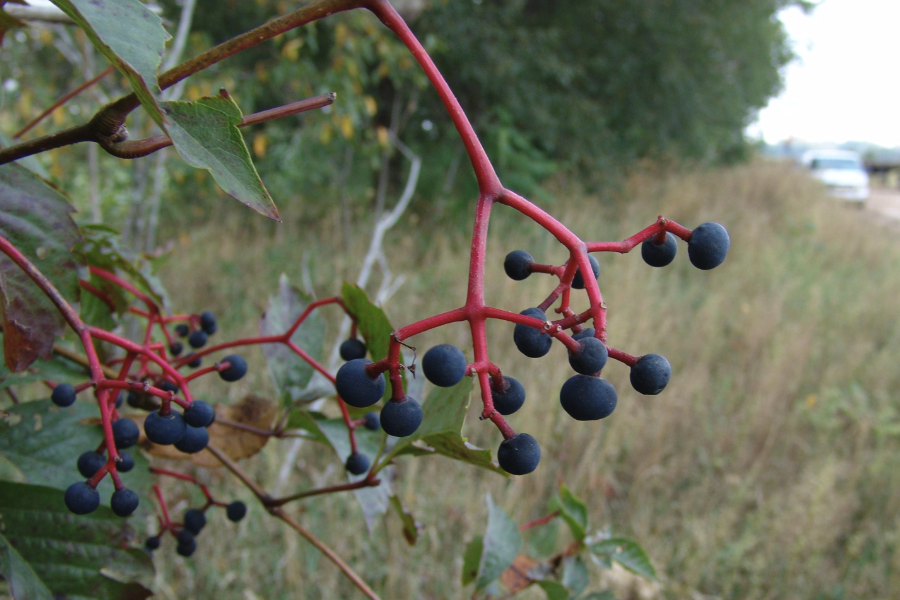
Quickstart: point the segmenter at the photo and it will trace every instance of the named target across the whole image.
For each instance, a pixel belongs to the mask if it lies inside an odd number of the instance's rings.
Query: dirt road
[[[900,189],[896,188],[872,188],[870,198],[867,203],[866,207],[866,211],[881,219],[885,219],[889,220],[896,225],[900,225]]]

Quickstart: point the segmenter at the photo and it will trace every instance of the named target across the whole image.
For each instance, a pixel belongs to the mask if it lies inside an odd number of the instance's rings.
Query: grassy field
[[[442,458],[401,460],[396,485],[403,500],[425,526],[417,547],[407,547],[393,514],[367,534],[358,505],[350,495],[310,499],[294,508],[297,518],[347,559],[385,599],[469,597],[459,584],[464,544],[485,527],[487,492],[521,523],[545,515],[547,501],[562,480],[589,503],[594,527],[608,526],[642,541],[661,577],[657,586],[592,571],[592,588],[613,585],[618,598],[848,599],[894,598],[900,596],[899,444],[900,242],[899,235],[820,195],[818,188],[789,168],[761,162],[733,169],[679,174],[637,173],[603,199],[557,184],[549,210],[587,240],[622,240],[663,214],[690,227],[711,219],[727,225],[733,239],[728,261],[715,271],[699,272],[689,264],[683,244],[672,267],[651,270],[637,255],[601,255],[600,285],[609,308],[609,342],[631,354],[661,353],[673,364],[673,381],[660,397],[641,397],[629,387],[627,368],[613,363],[603,373],[619,390],[619,406],[608,420],[590,423],[573,422],[558,406],[558,389],[571,374],[561,345],[537,362],[515,352],[508,323],[489,328],[492,358],[527,387],[528,402],[510,421],[515,429],[533,434],[544,448],[541,465],[533,475],[509,480]],[[319,297],[337,293],[341,279],[354,279],[367,238],[365,225],[344,231],[340,215],[311,227],[289,222],[278,228],[244,223],[253,216],[236,209],[176,242],[175,252],[189,258],[168,263],[162,274],[179,309],[217,311],[224,338],[251,334],[281,271],[300,283],[305,261]],[[333,566],[295,534],[252,505],[248,519],[233,528],[220,515],[200,538],[194,559],[180,559],[169,546],[157,554],[157,587],[161,598],[271,599],[360,597]],[[466,236],[412,213],[390,238],[390,265],[410,278],[385,308],[395,327],[459,305],[465,299]],[[510,210],[496,208],[488,252],[488,303],[517,312],[544,299],[551,282],[536,276],[518,284],[503,276],[502,259],[508,251],[524,247],[542,262],[563,262],[565,255],[550,237]],[[287,481],[277,481],[288,443],[274,442],[244,465],[261,480],[284,491],[343,481],[339,466],[323,448],[305,444]],[[262,368],[229,390],[229,402],[249,392],[273,395],[267,372]],[[468,331],[457,325],[414,339],[420,349],[442,341],[468,346]],[[494,428],[472,418],[465,432],[473,443],[495,449],[501,438]],[[549,538],[565,544],[566,531],[552,528],[526,535],[526,550],[538,555]],[[222,473],[200,472],[222,496],[252,499]],[[253,365],[263,367],[260,352],[247,354]],[[205,397],[224,388],[212,383]],[[530,589],[522,598],[543,597]]]

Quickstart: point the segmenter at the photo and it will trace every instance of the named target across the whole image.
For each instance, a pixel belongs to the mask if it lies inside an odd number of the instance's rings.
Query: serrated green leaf
[[[656,573],[646,553],[636,541],[625,538],[613,538],[590,545],[590,551],[598,556],[607,557],[620,564],[628,570],[636,574],[652,579],[656,579]]]
[[[470,400],[474,382],[472,378],[465,378],[459,384],[450,388],[434,387],[423,406],[423,423],[413,435],[400,439],[380,464],[385,465],[394,457],[406,454],[417,456],[442,455],[508,476],[505,472],[493,463],[490,450],[479,449],[469,444],[461,434]]]
[[[20,470],[29,482],[65,491],[70,484],[83,479],[76,467],[77,458],[85,451],[96,449],[103,440],[102,430],[99,425],[83,423],[99,417],[99,410],[95,403],[79,401],[67,408],[56,407],[49,399],[16,405],[7,410],[8,415],[0,423],[0,453]],[[136,462],[132,472],[122,474],[123,480],[128,487],[137,493],[141,501],[136,514],[147,514],[153,511],[151,503],[146,499],[152,485],[147,461],[137,449],[130,449],[130,453]],[[102,505],[108,505],[113,488],[107,476],[98,488]]]
[[[475,536],[466,546],[464,554],[464,562],[462,574],[462,585],[466,586],[475,581],[477,577],[483,551],[483,536]]]
[[[563,561],[563,565],[562,584],[569,589],[571,598],[575,598],[585,590],[589,582],[589,574],[586,565],[578,555],[566,557]]]
[[[25,168],[16,164],[0,165],[0,235],[13,244],[56,288],[71,304],[77,303],[80,291],[77,274],[77,265],[72,254],[72,248],[82,238],[70,214],[75,210],[60,192]],[[49,360],[54,340],[63,333],[66,323],[58,309],[26,274],[4,254],[0,254],[0,310],[3,314],[4,356],[7,366],[13,371],[18,372],[28,367],[38,356]]]
[[[194,167],[209,170],[217,183],[224,191],[245,205],[265,216],[275,220],[280,220],[274,203],[258,174],[238,126],[242,121],[242,114],[236,103],[229,97],[204,97],[194,102],[163,102],[163,109],[170,120],[166,129],[175,147],[183,159]]]
[[[560,583],[552,580],[542,580],[535,583],[544,591],[548,599],[549,600],[569,600],[570,594],[570,590]]]
[[[49,380],[58,383],[80,383],[89,378],[89,371],[83,366],[68,360],[55,353],[49,361],[39,359],[34,362],[29,369],[21,373],[12,373],[0,360],[0,390],[13,386]]]
[[[400,518],[403,528],[403,534],[405,539],[410,546],[414,546],[418,540],[420,525],[415,519],[413,515],[405,509],[402,503],[398,497],[395,495],[390,497],[390,504]]]
[[[572,493],[563,483],[558,494],[551,501],[550,506],[551,510],[560,510],[560,516],[569,526],[576,540],[581,540],[585,538],[588,527],[588,512],[586,504],[579,498]]]
[[[488,524],[483,540],[483,549],[479,565],[476,589],[482,589],[495,580],[513,563],[521,547],[520,531],[514,520],[498,505],[494,503],[489,493],[487,497],[488,509]]]
[[[160,66],[166,43],[171,37],[163,26],[161,18],[138,0],[50,0],[71,18],[85,32],[92,43],[129,81],[140,102],[157,124],[165,129],[166,120],[157,101],[160,91],[157,79],[157,70]]]
[[[63,491],[34,485],[0,482],[0,512],[3,524],[3,535],[16,549],[24,560],[39,567],[41,579],[52,593],[61,597],[106,600],[143,600],[153,593],[138,582],[152,581],[153,573],[152,561],[142,549],[127,547],[136,539],[136,533],[126,520],[114,515],[109,508],[102,506],[87,516],[73,516],[64,505]]]
[[[37,155],[33,155],[16,160],[15,163],[31,171],[36,175],[44,179],[49,179],[49,175],[37,158]],[[13,139],[0,132],[0,148],[10,147],[16,143]],[[0,43],[2,43],[2,24],[0,24]],[[3,11],[0,9],[0,18],[2,18]],[[0,2],[1,7],[4,2]]]
[[[285,405],[291,405],[296,401],[307,400],[308,386],[313,374],[313,367],[285,345],[280,343],[261,344],[269,371]],[[281,335],[288,331],[313,300],[311,296],[291,285],[286,275],[282,274],[279,279],[278,292],[270,297],[267,310],[259,320],[258,327],[261,336]],[[312,311],[289,339],[315,360],[320,360],[323,350],[325,331],[325,322],[317,311]]]
[[[0,573],[6,581],[11,595],[15,600],[53,600],[53,595],[33,569],[31,565],[23,559],[6,537],[0,534]]]

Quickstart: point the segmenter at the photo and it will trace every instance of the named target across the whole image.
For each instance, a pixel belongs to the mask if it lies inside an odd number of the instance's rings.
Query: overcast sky
[[[888,147],[900,147],[900,15],[900,0],[823,0],[808,17],[796,8],[786,9],[781,16],[800,58],[786,68],[784,92],[761,111],[758,122],[749,128],[750,135],[774,143],[790,138],[811,142],[865,141]]]

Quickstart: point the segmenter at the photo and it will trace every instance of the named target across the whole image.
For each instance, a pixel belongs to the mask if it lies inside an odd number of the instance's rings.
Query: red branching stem
[[[639,359],[639,357],[632,356],[626,353],[611,347],[608,347],[608,354],[610,358],[617,360],[630,367],[632,367],[636,364]]]
[[[215,501],[208,489],[206,485],[201,482],[194,477],[174,471],[150,466],[149,471],[153,474],[170,477],[188,482],[198,486],[206,499],[208,503],[216,505],[224,505],[224,503]],[[165,504],[159,491],[158,485],[154,485],[154,490],[157,491],[157,496],[162,506],[165,507]],[[167,521],[169,520],[167,512],[164,507],[164,514]]]
[[[520,526],[520,531],[524,532],[534,527],[542,525],[550,522],[560,514],[560,510],[557,510],[544,517],[537,519]]]
[[[357,442],[355,434],[355,429],[352,425],[352,421],[346,403],[338,396],[338,402],[342,415],[343,420],[348,430],[348,434],[351,447],[351,453],[355,455],[358,451],[357,446]]]
[[[110,311],[115,311],[115,305],[112,299],[106,294],[94,286],[90,282],[83,280],[79,280],[80,287],[96,297],[106,304]]]
[[[96,383],[98,389],[114,389],[134,391],[139,391],[160,398],[164,407],[171,402],[174,402],[183,408],[187,408],[191,405],[188,401],[177,397],[171,392],[136,381],[106,380],[101,380]]]
[[[660,215],[657,222],[634,235],[621,242],[601,242],[587,243],[588,252],[609,252],[626,253],[642,242],[654,236],[667,231],[672,233],[686,242],[691,240],[692,231],[682,226],[674,221],[668,220]]]
[[[154,484],[153,486],[153,490],[163,515],[163,518],[167,528],[171,521],[169,514],[168,508],[160,488],[158,485]],[[153,471],[152,467],[150,471]]]
[[[363,488],[376,486],[380,484],[380,480],[371,475],[363,479],[356,482],[320,488],[306,491],[291,495],[283,498],[273,499],[266,502],[266,506],[277,507],[282,506],[292,501],[308,497],[354,490]]]
[[[107,271],[94,266],[89,267],[91,274],[98,276],[111,282],[132,294],[143,302],[147,307],[151,314],[159,314],[160,310],[156,303],[148,296],[139,290],[132,284]]]

